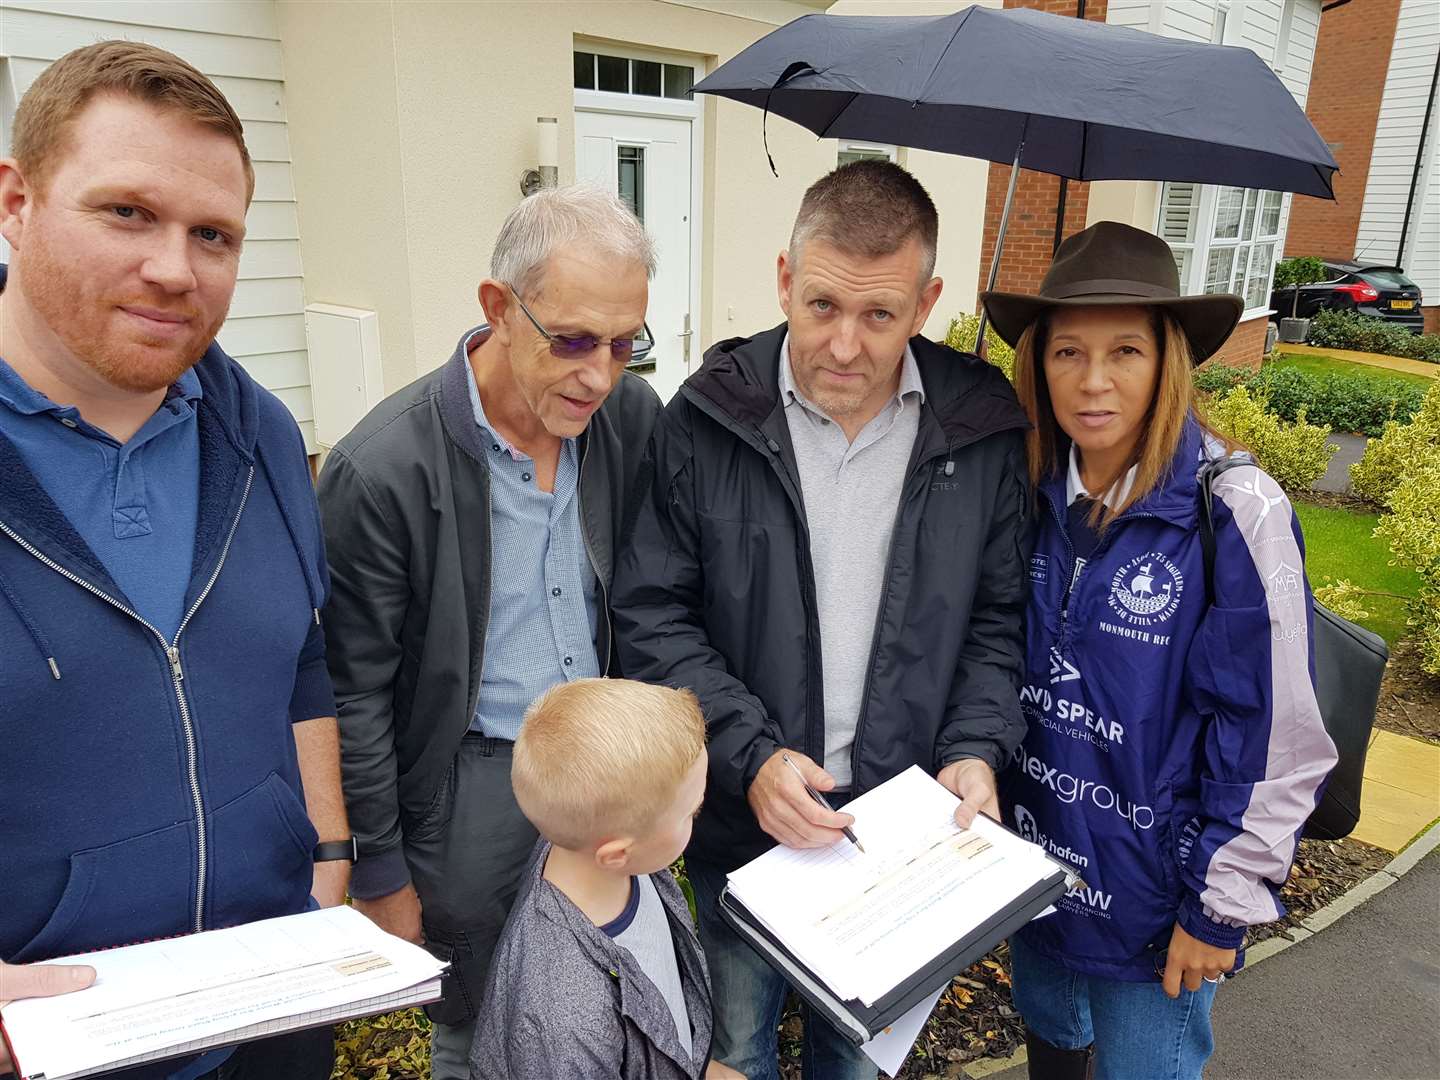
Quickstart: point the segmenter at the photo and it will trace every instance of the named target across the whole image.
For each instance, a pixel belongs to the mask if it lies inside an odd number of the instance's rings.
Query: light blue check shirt
[[[579,456],[576,438],[564,439],[552,492],[544,492],[536,481],[533,460],[509,444],[487,420],[473,375],[468,381],[473,413],[489,457],[491,524],[491,595],[481,689],[470,729],[495,738],[515,740],[527,707],[540,693],[559,683],[601,675],[596,653],[597,580],[582,538],[579,516]],[[490,331],[482,327],[467,343],[467,352],[481,344]]]

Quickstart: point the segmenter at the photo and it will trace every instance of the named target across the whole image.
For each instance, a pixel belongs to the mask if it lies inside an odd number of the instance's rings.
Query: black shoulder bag
[[[1381,637],[1345,619],[1316,601],[1314,605],[1314,648],[1317,700],[1324,725],[1337,750],[1338,760],[1324,788],[1322,798],[1304,826],[1303,837],[1330,840],[1347,837],[1359,819],[1365,758],[1377,709],[1383,673],[1389,657],[1388,647]],[[1212,486],[1216,477],[1233,467],[1254,464],[1253,460],[1244,456],[1220,458],[1206,463],[1198,473],[1200,531],[1205,564],[1207,597],[1213,604],[1216,549],[1212,508]]]

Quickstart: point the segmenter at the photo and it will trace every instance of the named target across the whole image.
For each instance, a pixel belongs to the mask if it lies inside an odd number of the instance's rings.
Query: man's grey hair
[[[654,277],[657,265],[656,246],[630,208],[616,196],[593,184],[583,183],[565,187],[542,190],[522,200],[508,216],[496,240],[491,263],[491,277],[513,288],[523,298],[533,297],[542,287],[543,275],[551,258],[568,247],[577,246],[619,262],[643,265],[648,279]]]
[[[792,232],[789,250],[794,265],[798,267],[802,249],[810,241],[823,241],[846,253],[872,259],[894,254],[913,236],[918,239],[921,249],[921,282],[927,281],[934,272],[938,239],[938,215],[930,197],[916,178],[894,162],[863,159],[841,166],[816,182],[805,193]]]

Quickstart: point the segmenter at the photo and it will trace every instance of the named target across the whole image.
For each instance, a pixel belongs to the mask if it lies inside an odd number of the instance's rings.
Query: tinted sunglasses
[[[517,293],[515,298],[518,305],[537,331],[548,341],[550,354],[562,360],[577,361],[589,356],[595,349],[605,344],[604,340],[593,335],[573,336],[554,334],[543,327],[528,309]],[[643,358],[653,348],[654,342],[647,323],[642,336],[631,338],[613,338],[608,343],[613,362],[633,363]]]

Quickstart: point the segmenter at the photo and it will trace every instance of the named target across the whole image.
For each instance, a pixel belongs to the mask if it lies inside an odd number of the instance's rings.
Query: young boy
[[[741,1076],[709,1059],[712,1025],[708,974],[685,899],[667,868],[684,851],[703,798],[706,774],[703,718],[692,693],[621,680],[587,679],[557,686],[536,699],[525,717],[514,748],[512,779],[518,805],[542,836],[497,948],[470,1056],[471,1080],[538,1080],[561,1077],[672,1080]]]

